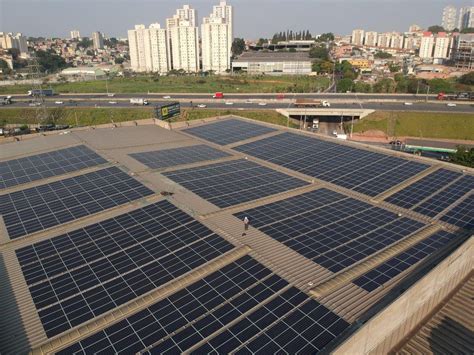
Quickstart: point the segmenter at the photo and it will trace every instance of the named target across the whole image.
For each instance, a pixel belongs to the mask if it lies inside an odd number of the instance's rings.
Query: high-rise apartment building
[[[104,41],[103,34],[100,32],[93,32],[92,35],[93,46],[95,50],[102,49],[104,48]]]
[[[78,30],[72,30],[70,33],[70,38],[73,39],[79,39],[81,38],[80,33]]]
[[[403,48],[407,50],[414,50],[419,48],[421,40],[419,36],[416,36],[410,35],[404,38],[404,46]]]
[[[390,48],[399,49],[403,49],[404,43],[404,35],[403,35],[399,33],[392,33],[390,37]]]
[[[456,7],[449,5],[450,6],[446,6],[443,10],[442,21],[442,26],[445,30],[449,31],[453,31],[456,27],[456,23],[457,11]]]
[[[364,34],[365,34],[364,30],[360,29],[356,29],[352,31],[351,44],[358,45],[360,46],[364,44]]]
[[[458,26],[457,26],[459,30],[462,30],[466,28],[470,28],[474,27],[474,6],[470,6],[472,7],[464,7],[459,10]]]
[[[445,32],[442,32],[438,33],[435,39],[434,48],[434,52],[433,57],[437,59],[445,59],[449,58],[450,47],[451,39]]]
[[[203,19],[203,23],[201,27],[202,45],[202,59],[203,71],[213,71],[217,73],[222,73],[231,68],[230,60],[232,55],[231,51],[233,38],[233,13],[232,6],[227,5],[226,1],[221,1],[219,5],[213,7],[213,12],[210,16]]]
[[[27,54],[28,52],[28,47],[26,37],[19,33],[16,34],[0,32],[0,48],[7,49],[9,49],[13,48],[18,49],[21,55],[23,56]]]
[[[375,47],[377,44],[377,40],[378,34],[377,32],[369,31],[365,33],[364,45],[365,44],[366,46]]]
[[[453,51],[452,56],[453,61],[456,68],[470,70],[474,70],[474,34],[460,34],[454,41]]]
[[[168,60],[170,69],[179,70],[183,70],[187,72],[199,72],[199,44],[198,29],[196,25],[197,14],[195,9],[191,8],[188,4],[182,8],[177,10],[176,14],[173,17],[166,20],[167,25],[167,29]]]
[[[425,32],[422,37],[421,40],[419,53],[419,57],[423,59],[426,59],[433,58],[434,37],[432,33],[430,32]]]
[[[136,25],[134,30],[129,30],[128,33],[130,57],[132,70],[140,72],[155,72],[163,74],[167,73],[169,69],[168,64],[168,56],[167,35],[166,30],[161,28],[160,24],[151,24],[148,29],[143,25]]]
[[[391,35],[390,33],[382,33],[378,35],[377,42],[377,46],[381,48],[388,48],[390,47]]]

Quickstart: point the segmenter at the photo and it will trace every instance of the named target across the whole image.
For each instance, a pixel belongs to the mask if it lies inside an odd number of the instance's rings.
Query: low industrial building
[[[84,77],[96,79],[105,77],[106,75],[105,71],[101,69],[92,67],[84,67],[82,68],[78,67],[76,68],[70,68],[64,69],[61,73],[62,76],[67,76]]]
[[[285,75],[309,75],[312,71],[312,62],[308,53],[302,52],[245,52],[237,59],[232,64],[232,72],[245,72],[249,74]]]

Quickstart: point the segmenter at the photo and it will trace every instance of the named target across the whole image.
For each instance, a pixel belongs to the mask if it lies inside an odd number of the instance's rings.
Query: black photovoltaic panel
[[[129,154],[133,158],[152,169],[159,169],[181,165],[189,164],[204,161],[221,159],[230,156],[230,155],[224,152],[205,145],[197,145],[188,147],[164,150]]]
[[[18,185],[67,173],[106,163],[107,161],[103,158],[84,145],[72,147],[17,159],[0,162],[0,189],[2,189]]]
[[[315,191],[264,206],[238,213],[235,216],[241,219],[247,216],[250,220],[251,225],[311,260],[334,272],[337,272],[379,251],[417,231],[425,225],[407,218],[401,218],[391,212],[354,199],[348,198],[325,189],[320,189]],[[301,204],[309,210],[305,211],[298,210],[298,214],[292,212],[292,206]]]
[[[166,201],[162,201],[146,207],[18,250],[17,256],[42,323],[48,337],[59,334],[70,328],[81,324],[164,284],[232,249],[232,245],[195,220]]]
[[[471,195],[449,211],[441,218],[442,221],[470,230],[474,228],[474,195]]]
[[[427,198],[433,194],[439,192],[439,190],[443,188],[461,176],[461,174],[459,173],[444,169],[440,169],[432,173],[420,180],[412,184],[388,198],[385,201],[404,208],[410,209],[421,201]]]
[[[163,175],[217,206],[222,208],[231,206],[258,199],[308,185],[309,183],[260,165],[250,161],[242,159],[199,167],[165,173]]]
[[[391,259],[353,281],[355,282],[353,283],[369,292],[370,292],[397,276],[410,267],[420,261],[432,254],[446,245],[455,238],[455,235],[448,233],[444,231],[440,231],[423,241],[410,248],[404,252]]]
[[[428,165],[413,162],[379,153],[375,153],[330,142],[320,140],[291,133],[285,133],[236,147],[237,151],[268,161],[322,180],[331,182],[336,184],[371,196],[375,196],[395,186],[428,168]]]
[[[58,225],[145,197],[153,194],[153,191],[149,189],[117,167],[111,167],[82,175],[42,185],[0,196],[0,211],[6,226],[10,239],[13,239]]]
[[[275,330],[284,328],[289,332],[301,332],[291,341],[294,350],[298,344],[302,349],[313,350],[324,346],[348,326],[345,321],[321,305],[293,287],[281,292],[288,283],[248,256],[246,256],[186,288],[142,311],[61,351],[60,354],[93,353],[133,353],[143,351],[147,353],[181,353],[196,345],[205,338],[210,337],[209,341],[203,346],[197,349],[194,353],[228,353],[239,348],[243,343],[253,338],[265,340],[268,335],[261,332],[269,325]],[[240,317],[236,323],[226,331],[225,327]],[[258,308],[246,317],[242,315],[255,307]],[[268,303],[258,307],[261,302]]]
[[[197,127],[186,129],[185,132],[211,142],[222,145],[226,145],[241,141],[276,131],[276,129],[271,128],[261,125],[255,124],[237,119],[226,119],[228,120],[219,121],[215,123],[212,123]]]
[[[467,175],[456,181],[414,209],[414,211],[424,214],[430,217],[436,217],[440,213],[467,194],[471,192],[474,188],[474,176]]]

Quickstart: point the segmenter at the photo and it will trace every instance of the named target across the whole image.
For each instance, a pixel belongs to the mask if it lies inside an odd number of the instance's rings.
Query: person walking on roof
[[[250,221],[248,217],[247,216],[243,219],[244,227],[244,234],[243,232],[242,236],[246,236],[246,234],[248,230]]]

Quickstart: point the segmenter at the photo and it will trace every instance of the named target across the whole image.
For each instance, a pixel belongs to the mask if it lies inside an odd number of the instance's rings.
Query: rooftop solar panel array
[[[161,169],[181,165],[189,164],[204,161],[221,159],[230,156],[230,155],[224,152],[205,145],[197,145],[188,147],[164,150],[130,154],[130,156],[137,160],[151,169]]]
[[[431,217],[435,217],[464,196],[474,190],[474,176],[467,175],[462,177],[446,187],[447,188],[441,190],[430,198],[419,205],[413,210]]]
[[[239,204],[308,185],[309,183],[249,161],[242,159],[199,167],[164,173],[165,176],[203,198],[217,206],[223,208]]]
[[[400,274],[407,269],[432,254],[446,245],[454,239],[455,235],[443,231],[441,231],[424,240],[400,254],[363,275],[354,281],[355,284],[369,292],[374,290]]]
[[[84,145],[72,147],[17,159],[0,162],[0,190],[18,185],[72,172],[106,163],[107,161],[103,158]]]
[[[244,121],[237,119],[229,119],[184,130],[187,133],[217,144],[226,145],[234,143],[276,131],[276,129],[270,128],[265,126]]]
[[[371,152],[334,143],[290,133],[284,133],[279,135],[243,145],[233,148],[238,151],[299,172],[372,196],[375,196],[387,190],[418,174],[430,166],[378,153]]]
[[[470,195],[470,196],[454,207],[444,215],[441,219],[443,221],[469,230],[474,229],[474,195]]]
[[[289,288],[288,283],[248,256],[246,256],[165,299],[134,315],[63,350],[61,354],[82,353],[133,353],[138,352],[153,353],[181,353],[196,347],[194,353],[227,353],[239,349],[245,342],[252,340],[251,344],[267,347],[272,346],[273,341],[287,351],[305,350],[309,353],[324,347],[347,327],[348,323],[321,305],[293,287]]]
[[[83,323],[170,281],[232,249],[232,245],[195,220],[166,201],[162,201],[146,207],[21,249],[16,252],[20,265],[47,336],[51,337]]]
[[[423,200],[445,187],[460,177],[462,175],[459,173],[444,169],[440,169],[432,173],[420,180],[412,184],[388,198],[386,201],[401,207],[409,209],[413,207]]]
[[[82,175],[38,186],[0,196],[0,211],[6,226],[10,239],[13,239],[58,225],[142,198],[154,193],[149,189],[117,167],[111,167]]]
[[[276,240],[333,272],[337,272],[371,255],[425,227],[422,223],[406,218],[401,218],[391,212],[351,198],[345,198],[326,189],[320,189],[315,191],[264,206],[238,213],[234,216],[241,218],[248,217],[252,225]],[[306,206],[307,211],[293,212],[293,205]]]

